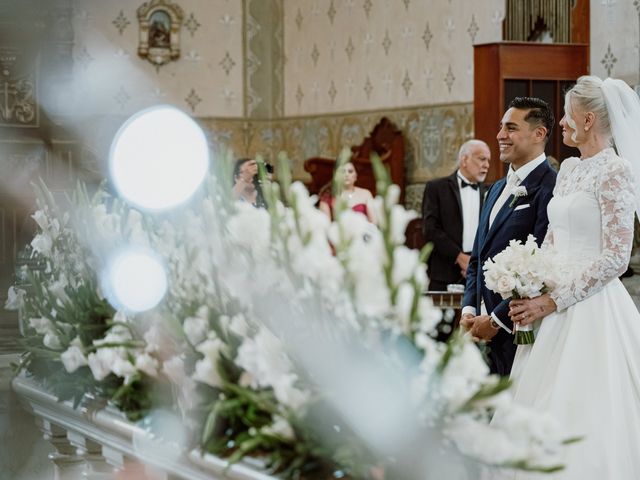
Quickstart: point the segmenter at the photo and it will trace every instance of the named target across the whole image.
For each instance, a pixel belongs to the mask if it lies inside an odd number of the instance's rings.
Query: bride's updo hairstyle
[[[565,111],[567,122],[574,131],[572,135],[572,140],[577,143],[577,127],[573,117],[573,106],[577,105],[585,112],[594,112],[596,119],[594,128],[607,139],[611,142],[611,130],[609,117],[605,100],[602,89],[603,80],[595,76],[582,76],[578,78],[576,85],[571,88],[565,95]]]

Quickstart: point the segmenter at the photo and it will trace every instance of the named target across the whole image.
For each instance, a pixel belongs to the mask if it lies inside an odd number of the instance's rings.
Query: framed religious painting
[[[138,8],[137,13],[139,24],[139,42],[138,53],[140,57],[145,58],[153,64],[158,67],[178,58],[180,54],[180,29],[184,15],[182,8],[169,0],[152,0],[145,3]]]

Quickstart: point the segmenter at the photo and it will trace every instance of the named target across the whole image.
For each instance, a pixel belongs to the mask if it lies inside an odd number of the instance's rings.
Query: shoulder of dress
[[[364,196],[369,197],[373,197],[371,191],[365,188],[359,187],[355,187],[357,190],[361,192]]]
[[[609,172],[613,173],[614,172],[627,174],[627,172],[631,173],[632,169],[631,162],[627,159],[618,155],[614,149],[608,149],[601,158],[598,163],[599,167],[604,174]]]
[[[581,161],[578,157],[567,157],[560,165],[559,173],[567,173],[574,169]]]

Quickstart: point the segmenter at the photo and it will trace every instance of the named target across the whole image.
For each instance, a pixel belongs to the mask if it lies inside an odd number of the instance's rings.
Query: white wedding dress
[[[640,314],[618,277],[626,269],[632,245],[635,202],[635,187],[629,163],[616,155],[614,149],[607,149],[588,159],[571,158],[563,161],[552,200],[548,205],[549,231],[545,241],[575,262],[576,273],[550,295],[558,305],[558,311],[543,319],[534,344],[518,347],[512,373],[514,395],[516,402],[550,414],[560,421],[567,435],[584,437],[582,441],[567,446],[561,459],[566,469],[553,475],[533,475],[529,473],[512,472],[514,479],[583,480],[640,480]]]

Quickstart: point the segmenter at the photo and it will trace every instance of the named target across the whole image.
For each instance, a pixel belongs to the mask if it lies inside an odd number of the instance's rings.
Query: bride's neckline
[[[614,151],[613,147],[606,147],[590,157],[580,158],[579,159],[581,163],[589,162],[592,160],[599,158],[603,156],[607,153]]]

